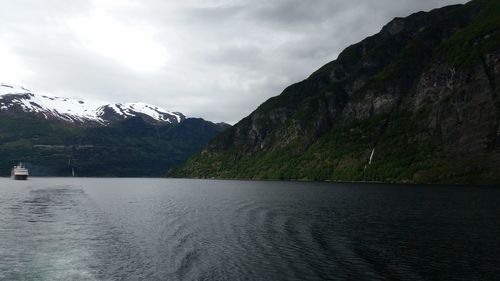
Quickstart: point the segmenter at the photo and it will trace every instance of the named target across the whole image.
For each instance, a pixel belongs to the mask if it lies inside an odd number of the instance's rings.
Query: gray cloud
[[[59,95],[122,102],[142,101],[210,120],[234,123],[249,113],[268,98],[277,95],[289,84],[303,79],[322,65],[332,60],[346,47],[380,30],[383,25],[396,16],[406,16],[414,12],[465,2],[461,0],[377,0],[348,1],[344,0],[253,0],[191,0],[187,1],[141,0],[77,0],[73,1],[59,0],[24,0],[14,1],[0,0],[0,82],[20,83],[37,91]]]

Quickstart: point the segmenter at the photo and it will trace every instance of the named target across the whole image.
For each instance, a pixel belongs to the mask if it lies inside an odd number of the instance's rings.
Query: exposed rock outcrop
[[[493,0],[474,0],[465,5],[456,5],[395,19],[385,26],[381,32],[347,48],[336,60],[325,65],[308,78],[285,89],[281,95],[269,99],[250,115],[210,143],[203,152],[172,173],[175,176],[268,179],[349,180],[398,182],[453,183],[500,183],[500,152],[499,143],[500,103],[498,86],[500,77],[500,2]]]

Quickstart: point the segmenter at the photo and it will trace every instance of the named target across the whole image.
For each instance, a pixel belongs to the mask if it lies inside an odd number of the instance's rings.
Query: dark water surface
[[[107,179],[33,178],[25,182],[0,179],[0,280],[500,280],[500,188],[347,184],[150,179]]]

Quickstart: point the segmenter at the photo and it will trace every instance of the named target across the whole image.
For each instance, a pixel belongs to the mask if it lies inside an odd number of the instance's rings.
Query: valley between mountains
[[[107,103],[35,94],[26,88],[0,84],[0,159],[0,175],[6,175],[14,162],[21,161],[27,163],[34,176],[69,176],[74,170],[78,176],[108,176],[147,177],[162,176],[197,178],[334,181],[360,181],[417,183],[500,184],[500,2],[496,0],[474,0],[462,5],[454,5],[391,20],[380,32],[346,48],[336,59],[324,65],[304,80],[289,86],[280,95],[270,98],[234,126],[187,117],[182,113],[143,103]]]

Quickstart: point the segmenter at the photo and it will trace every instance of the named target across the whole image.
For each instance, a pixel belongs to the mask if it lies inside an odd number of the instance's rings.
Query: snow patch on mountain
[[[9,111],[15,109],[20,109],[25,112],[29,112],[42,116],[46,119],[55,118],[70,122],[94,122],[102,124],[107,124],[113,121],[139,116],[150,118],[154,121],[170,123],[178,123],[186,118],[182,113],[176,112],[172,112],[156,106],[141,102],[135,103],[109,103],[97,101],[34,94],[29,90],[23,87],[15,86],[8,84],[0,83],[0,111]]]

